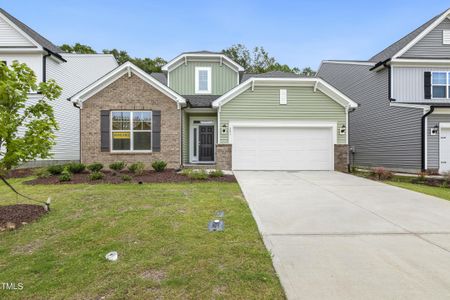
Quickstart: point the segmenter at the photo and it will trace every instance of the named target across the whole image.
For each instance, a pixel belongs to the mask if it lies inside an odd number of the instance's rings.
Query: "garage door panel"
[[[233,169],[238,170],[332,170],[332,165],[334,148],[333,143],[332,128],[278,127],[236,127],[233,133]]]

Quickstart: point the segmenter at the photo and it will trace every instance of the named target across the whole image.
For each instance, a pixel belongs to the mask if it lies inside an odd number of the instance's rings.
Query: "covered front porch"
[[[185,109],[183,112],[183,124],[182,159],[184,167],[200,167],[216,168],[216,152],[218,137],[217,112],[211,109]]]

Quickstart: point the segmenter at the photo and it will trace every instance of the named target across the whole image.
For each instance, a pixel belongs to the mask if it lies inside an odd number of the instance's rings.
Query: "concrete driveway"
[[[336,172],[274,172],[240,171],[235,174],[256,220],[266,245],[273,255],[274,265],[289,299],[450,299],[450,202],[437,198],[349,175]]]

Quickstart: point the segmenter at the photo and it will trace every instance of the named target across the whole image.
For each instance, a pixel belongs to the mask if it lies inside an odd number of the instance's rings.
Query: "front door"
[[[450,128],[446,127],[442,127],[440,131],[440,158],[439,156],[440,166],[439,171],[440,173],[449,172],[450,170]]]
[[[214,126],[199,126],[199,161],[214,161]]]

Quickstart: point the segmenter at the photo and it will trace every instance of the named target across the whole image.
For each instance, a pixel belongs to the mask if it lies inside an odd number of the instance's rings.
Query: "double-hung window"
[[[112,151],[152,151],[152,111],[113,111],[111,114],[111,131]]]
[[[432,87],[432,91],[431,89],[433,99],[446,99],[450,98],[450,90],[449,92],[450,86],[450,79],[449,72],[432,72],[432,81],[431,79]]]
[[[195,70],[195,93],[198,94],[211,94],[211,67],[196,67]]]

